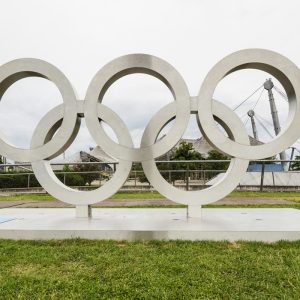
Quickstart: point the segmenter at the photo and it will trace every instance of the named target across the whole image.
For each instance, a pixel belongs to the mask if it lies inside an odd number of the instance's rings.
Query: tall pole
[[[4,165],[8,164],[7,163],[7,161],[6,157],[2,156],[2,160]],[[4,172],[7,172],[7,167],[6,165],[3,169]]]
[[[293,160],[294,155],[295,147],[291,147],[292,150],[291,153],[290,159],[289,166],[288,170],[290,171],[291,167],[291,160]]]
[[[268,95],[269,99],[271,113],[273,122],[274,130],[276,136],[280,133],[281,129],[276,106],[272,90],[274,86],[274,85],[271,79],[267,79],[264,84],[264,88],[268,91]],[[280,153],[280,159],[282,160],[286,160],[286,156],[285,151],[284,151]],[[286,171],[287,169],[287,164],[283,162],[282,163],[283,167]]]
[[[251,120],[253,135],[254,139],[257,140],[258,140],[258,136],[255,122],[254,117],[255,114],[253,110],[249,110],[248,113],[247,113]]]

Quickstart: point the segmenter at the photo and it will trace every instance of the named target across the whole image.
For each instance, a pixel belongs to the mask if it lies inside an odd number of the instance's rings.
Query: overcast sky
[[[209,70],[223,57],[235,51],[246,48],[265,48],[282,53],[300,67],[300,41],[299,37],[300,19],[300,1],[236,0],[217,1],[185,0],[152,0],[148,1],[136,0],[110,0],[106,1],[100,0],[29,0],[25,1],[9,0],[1,0],[0,33],[1,48],[0,55],[0,65],[17,58],[30,57],[43,59],[55,65],[68,77],[82,100],[90,81],[100,67],[117,57],[131,53],[146,53],[155,55],[168,61],[180,72],[187,84],[191,95],[197,95],[203,80]],[[59,92],[53,84],[43,79],[30,78],[17,82],[5,93],[0,104],[0,128],[7,136],[10,142],[21,147],[28,147],[33,129],[45,113],[62,101]],[[115,110],[123,119],[129,127],[136,146],[138,146],[143,129],[155,112],[172,100],[172,96],[166,87],[158,80],[146,75],[132,75],[121,79],[112,86],[104,98],[104,103]],[[267,79],[269,75],[262,72],[247,70],[230,75],[219,84],[215,92],[215,98],[233,107],[247,97]],[[81,149],[86,150],[95,144],[83,123],[79,136],[66,154],[69,155]],[[255,108],[272,134],[271,119],[267,97],[265,91]],[[283,128],[288,106],[282,98],[275,94],[281,121]],[[259,91],[237,112],[246,123],[245,112],[254,106],[259,96]],[[184,137],[200,137],[200,132],[192,120]],[[268,134],[259,127],[259,138],[268,141]],[[250,122],[246,122],[250,134]],[[280,88],[279,82],[274,83]]]

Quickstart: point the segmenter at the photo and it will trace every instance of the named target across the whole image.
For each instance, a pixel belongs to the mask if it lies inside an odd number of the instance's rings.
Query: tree
[[[226,155],[225,155],[220,152],[216,150],[212,150],[208,152],[207,160],[230,160],[230,157]],[[214,162],[206,164],[208,165],[207,168],[213,170],[224,170],[228,167],[229,163],[230,162]]]
[[[59,180],[68,186],[81,186],[85,185],[85,182],[83,178],[80,174],[76,174],[72,173],[74,171],[68,166],[70,165],[65,165],[62,171],[58,171],[56,174]]]
[[[297,171],[295,170],[300,170],[300,157],[298,154],[297,156],[296,154],[295,159],[292,163],[291,161],[290,168],[290,170]]]
[[[209,179],[213,177],[220,172],[213,172],[216,170],[226,170],[228,167],[230,162],[209,162],[204,165],[204,169],[208,171],[206,175],[207,178]],[[230,160],[230,157],[226,155],[225,155],[220,152],[216,150],[212,150],[208,152],[207,160]]]
[[[200,168],[199,163],[195,163],[175,162],[172,163],[157,164],[158,168],[161,172],[162,175],[166,180],[174,182],[176,180],[182,179],[188,177],[188,171],[184,172],[184,177],[181,171],[179,170],[196,170]],[[190,160],[204,160],[201,154],[194,149],[192,143],[185,142],[181,142],[179,146],[175,151],[174,155],[170,159],[171,161]]]
[[[170,182],[177,180],[187,179],[187,176],[190,176],[193,170],[206,170],[211,171],[206,174],[206,177],[210,178],[216,175],[212,170],[224,170],[228,168],[230,162],[221,162],[205,163],[205,159],[199,152],[195,150],[192,143],[185,142],[181,142],[179,146],[173,153],[170,158],[170,161],[177,161],[170,163],[157,163],[158,168],[165,179]],[[216,150],[212,150],[208,152],[207,160],[230,160],[230,157],[223,154]],[[148,182],[147,178],[143,175],[139,175],[140,182]],[[179,161],[190,161],[188,160],[203,161],[201,162],[194,162],[188,163]],[[140,165],[136,165],[137,171],[142,169]]]
[[[192,143],[185,142],[181,142],[178,148],[177,148],[173,157],[172,160],[203,160],[203,158],[201,154],[194,149]]]
[[[81,173],[79,174],[83,179],[85,184],[88,184],[90,187],[91,185],[91,184],[94,180],[99,179],[99,175],[101,171],[101,166],[98,164],[79,164],[74,166],[74,171],[79,172]]]

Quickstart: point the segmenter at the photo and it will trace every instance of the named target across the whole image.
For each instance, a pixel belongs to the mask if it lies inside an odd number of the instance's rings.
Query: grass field
[[[228,195],[228,197],[253,197],[266,198],[281,199],[298,202],[300,203],[300,192],[262,192],[256,191],[258,192],[239,191],[235,191]]]
[[[236,191],[227,196],[230,198],[236,197],[245,199],[249,197],[254,198],[263,198],[282,199],[294,202],[293,203],[287,204],[221,204],[215,205],[214,203],[206,205],[203,205],[203,207],[214,208],[259,208],[293,208],[300,209],[300,193],[294,192],[244,192]],[[35,206],[34,201],[52,201],[57,199],[48,194],[43,193],[37,194],[26,194],[4,195],[0,196],[0,201],[31,201],[30,208],[39,207],[39,205]],[[164,199],[164,196],[163,196],[157,192],[129,192],[125,193],[120,192],[112,196],[110,200],[127,199],[137,199],[141,200],[154,199]],[[142,205],[140,204],[136,206],[126,206],[126,208],[181,208],[186,206],[180,204],[174,205]],[[121,205],[122,206],[105,206],[105,208],[115,207],[125,207]],[[96,208],[99,205],[95,205]],[[55,205],[52,207],[56,207]]]
[[[56,199],[49,194],[41,193],[28,194],[30,193],[26,194],[4,195],[0,195],[0,201],[11,201],[26,200],[47,201],[52,201]],[[117,193],[112,196],[111,199],[164,199],[164,197],[160,194],[156,192],[134,192],[130,193]]]
[[[298,202],[300,203],[300,192],[257,192],[239,191],[235,191],[230,194],[226,197],[239,197],[266,198],[283,199]],[[4,195],[0,195],[0,201],[9,201],[26,200],[47,201],[56,200],[51,195],[43,193],[37,193],[35,194],[26,194]],[[120,192],[113,195],[110,199],[163,199],[166,198],[157,192],[131,192],[123,193],[125,192]]]
[[[274,244],[239,242],[235,243],[223,242],[125,242],[76,240],[43,242],[13,241],[0,240],[0,299],[7,299],[276,299],[300,299],[300,242],[281,242]]]

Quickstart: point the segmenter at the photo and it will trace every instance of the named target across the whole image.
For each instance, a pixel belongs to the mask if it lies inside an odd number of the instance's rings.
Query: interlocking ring
[[[143,161],[142,164],[144,172],[147,178],[156,190],[169,199],[178,203],[190,205],[200,205],[214,202],[224,197],[232,191],[237,186],[247,170],[249,160],[233,158],[226,173],[224,174],[223,178],[214,185],[206,189],[195,191],[185,191],[177,188],[166,181],[160,173],[156,165],[155,160]],[[219,124],[221,124],[229,136],[233,138],[236,142],[249,144],[249,139],[246,131],[242,123],[235,113],[223,104],[215,100],[213,102],[213,113]],[[173,119],[176,111],[175,107],[172,102],[152,118],[145,130],[142,139],[142,144],[153,144],[159,133],[166,124]],[[197,113],[197,103],[195,97],[191,101],[191,113]]]
[[[224,58],[211,69],[205,79],[201,87],[198,97],[198,112],[201,131],[209,143],[215,148],[231,156],[252,160],[261,159],[273,156],[283,151],[296,142],[299,137],[300,119],[300,73],[298,67],[286,58],[279,54],[268,50],[248,49],[236,52]],[[277,78],[284,88],[287,94],[289,102],[289,112],[286,126],[277,137],[270,142],[260,145],[250,146],[242,143],[238,143],[226,137],[217,127],[214,121],[212,111],[212,99],[213,93],[219,81],[227,75],[235,71],[250,68],[265,71]]]
[[[128,177],[132,166],[132,162],[121,160],[120,159],[118,167],[112,178],[104,185],[92,191],[80,191],[72,189],[63,184],[56,176],[53,171],[49,162],[45,160],[41,160],[32,162],[32,167],[37,179],[47,192],[58,199],[67,203],[77,205],[87,205],[96,203],[104,200],[112,196],[116,191],[120,189]],[[31,146],[33,147],[44,143],[52,137],[64,116],[63,107],[61,105],[49,111],[39,123],[33,135]],[[111,127],[116,134],[118,141],[128,147],[132,147],[133,143],[130,135],[122,121],[117,114],[113,113],[110,109],[104,106],[102,108],[99,104],[97,112],[99,118],[111,126]],[[77,101],[77,110],[78,116],[83,116],[83,101]],[[73,135],[71,140],[67,143],[70,145],[74,140],[77,135]],[[80,124],[81,123],[77,123],[76,128],[76,132],[77,134]]]
[[[105,151],[115,158],[139,162],[159,157],[175,146],[184,133],[188,124],[190,112],[189,101],[189,93],[186,85],[180,74],[168,63],[154,56],[142,54],[131,54],[116,59],[104,66],[95,76],[92,80],[88,88],[85,99],[85,109],[86,123],[89,130],[94,139],[101,147]],[[129,148],[124,145],[116,143],[107,135],[103,128],[98,125],[97,107],[97,103],[102,100],[106,91],[114,82],[122,77],[134,73],[143,73],[154,76],[163,82],[173,94],[177,108],[175,122],[165,138],[150,146],[144,147],[138,149],[134,148]]]
[[[285,150],[299,138],[300,118],[300,70],[290,61],[281,55],[267,50],[249,49],[236,52],[226,57],[213,67],[206,77],[197,97],[190,97],[186,84],[180,74],[168,63],[156,57],[144,54],[133,54],[120,57],[107,64],[95,75],[88,88],[84,102],[78,100],[69,81],[58,69],[46,62],[35,59],[17,59],[0,67],[0,99],[10,85],[20,79],[30,76],[44,77],[55,83],[63,97],[63,104],[56,107],[46,114],[39,123],[33,134],[30,149],[19,149],[11,145],[0,135],[0,154],[21,162],[31,162],[36,177],[45,190],[61,201],[77,205],[89,205],[105,200],[119,190],[129,175],[133,162],[141,162],[145,173],[149,181],[159,192],[175,202],[194,206],[214,202],[224,197],[235,188],[246,171],[249,160],[267,158]],[[272,141],[263,145],[251,146],[244,126],[235,113],[225,105],[213,99],[214,90],[220,80],[232,72],[247,68],[253,68],[269,72],[281,82],[288,96],[289,102],[289,115],[286,129]],[[197,113],[199,128],[206,139],[213,147],[232,157],[229,168],[220,181],[207,189],[198,191],[185,191],[177,189],[164,180],[156,167],[155,159],[167,152],[177,144],[185,131],[188,124],[190,113]],[[165,83],[172,93],[175,101],[165,106],[152,117],[143,134],[140,148],[134,148],[128,128],[117,114],[101,102],[108,88],[119,78],[134,73],[145,73],[153,76]],[[101,187],[92,191],[79,191],[71,189],[58,180],[51,168],[49,159],[57,157],[73,142],[79,130],[81,117],[85,117],[87,126],[96,143],[109,155],[119,160],[119,165],[113,177]],[[101,120],[109,124],[117,136],[118,142],[112,141],[102,128]],[[157,140],[158,135],[164,126],[174,119],[174,125],[164,138]],[[216,127],[216,120],[228,133],[228,138]]]
[[[62,95],[64,115],[63,121],[56,135],[44,145],[36,145],[36,147],[29,149],[20,149],[9,144],[3,134],[0,134],[0,150],[2,155],[19,162],[32,162],[36,160],[53,158],[62,153],[63,149],[72,135],[74,130],[77,117],[76,102],[76,96],[72,86],[62,72],[52,65],[44,61],[36,59],[18,59],[1,66],[0,73],[0,100],[5,92],[12,84],[21,79],[29,77],[40,77],[45,78],[53,82],[57,87]]]

